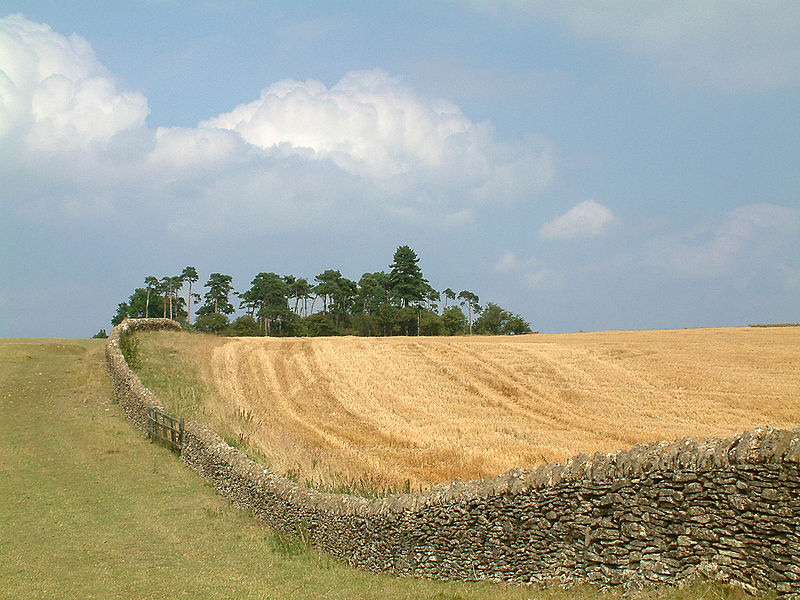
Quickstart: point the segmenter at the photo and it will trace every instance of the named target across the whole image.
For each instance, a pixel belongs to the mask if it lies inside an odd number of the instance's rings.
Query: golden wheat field
[[[374,488],[424,488],[438,482],[491,476],[515,467],[529,468],[546,461],[562,461],[579,452],[612,451],[655,439],[728,435],[762,425],[800,427],[800,327],[784,328],[736,328],[588,333],[507,337],[409,338],[237,338],[211,341],[201,336],[150,333],[151,343],[177,344],[178,351],[196,361],[207,391],[201,401],[203,414],[213,423],[227,425],[278,472],[328,488],[347,482]]]

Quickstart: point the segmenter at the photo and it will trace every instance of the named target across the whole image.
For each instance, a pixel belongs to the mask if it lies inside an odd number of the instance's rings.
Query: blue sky
[[[419,253],[424,273],[436,288],[468,289],[527,318],[539,331],[688,327],[800,321],[800,8],[797,2],[471,2],[299,3],[146,1],[73,3],[0,1],[0,336],[87,337],[108,324],[117,307],[147,275],[178,274],[186,264],[197,267],[203,283],[212,271],[230,273],[239,291],[261,270],[312,277],[330,267],[350,278],[389,267],[395,247],[407,243]]]

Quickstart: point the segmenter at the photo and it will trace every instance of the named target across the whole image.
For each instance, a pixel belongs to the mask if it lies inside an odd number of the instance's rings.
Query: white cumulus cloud
[[[446,102],[425,100],[416,96],[382,70],[350,72],[329,89],[319,81],[282,80],[264,89],[257,100],[238,106],[230,112],[204,122],[201,126],[235,130],[248,142],[262,148],[309,149],[317,156],[331,159],[340,166],[349,170],[366,170],[377,175],[388,176],[409,171],[419,165],[440,166],[454,135],[474,133],[475,127],[456,106]]]
[[[21,15],[13,15],[0,19],[0,141],[14,131],[27,148],[42,151],[59,151],[88,147],[94,143],[106,141],[121,131],[142,126],[149,111],[145,97],[141,93],[118,91],[113,79],[95,56],[88,42],[76,34],[66,37],[52,31],[49,26],[29,21]]]
[[[478,203],[513,201],[545,189],[553,180],[555,167],[548,141],[536,137],[514,142],[498,142],[490,125],[471,122],[452,102],[420,96],[380,69],[350,72],[330,88],[318,81],[282,80],[264,89],[259,98],[199,124],[204,128],[218,128],[236,131],[247,142],[263,149],[271,149],[308,158],[329,160],[346,171],[385,182],[387,190],[422,201],[436,197],[439,203],[457,189],[459,194]],[[413,207],[405,206],[400,209],[414,212]]]
[[[264,221],[286,228],[380,216],[393,222],[461,227],[476,220],[479,213],[496,204],[532,201],[554,179],[555,167],[550,143],[540,135],[514,140],[498,140],[491,124],[471,122],[453,102],[421,96],[381,69],[349,72],[330,88],[317,81],[282,80],[267,86],[257,98],[191,127],[146,127],[148,104],[143,94],[120,90],[87,41],[78,35],[64,36],[47,26],[13,15],[0,20],[0,175],[14,190],[7,202],[29,218],[55,219],[79,215],[109,221],[132,212],[159,214],[158,223],[169,230],[213,233],[228,221],[245,231],[258,229]]]
[[[616,219],[611,210],[603,205],[592,200],[588,200],[578,204],[566,213],[544,224],[541,228],[539,233],[542,238],[550,240],[557,239],[571,239],[585,237],[595,237],[607,233],[610,227],[615,223]]]

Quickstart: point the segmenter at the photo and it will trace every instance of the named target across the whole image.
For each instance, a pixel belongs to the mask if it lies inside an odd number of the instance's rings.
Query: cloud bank
[[[421,96],[380,69],[349,72],[330,88],[317,81],[282,80],[265,87],[258,99],[239,105],[192,128],[162,127],[154,131],[147,128],[148,102],[141,93],[119,90],[112,76],[98,60],[88,42],[78,35],[64,36],[17,14],[0,19],[0,155],[4,177],[13,179],[15,209],[22,215],[80,215],[81,207],[94,209],[84,218],[111,218],[129,213],[134,202],[139,210],[153,211],[172,231],[185,231],[191,221],[195,236],[209,235],[222,222],[247,229],[262,226],[264,221],[292,228],[379,214],[403,221],[460,226],[497,203],[529,201],[551,184],[555,171],[550,143],[541,136],[501,142],[489,124],[472,122],[451,102]]]

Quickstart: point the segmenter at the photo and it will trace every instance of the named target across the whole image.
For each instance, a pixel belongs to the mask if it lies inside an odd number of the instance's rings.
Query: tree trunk
[[[189,293],[187,299],[187,308],[188,312],[187,321],[188,324],[191,324],[191,313],[192,291],[192,283],[190,279],[189,281]]]

